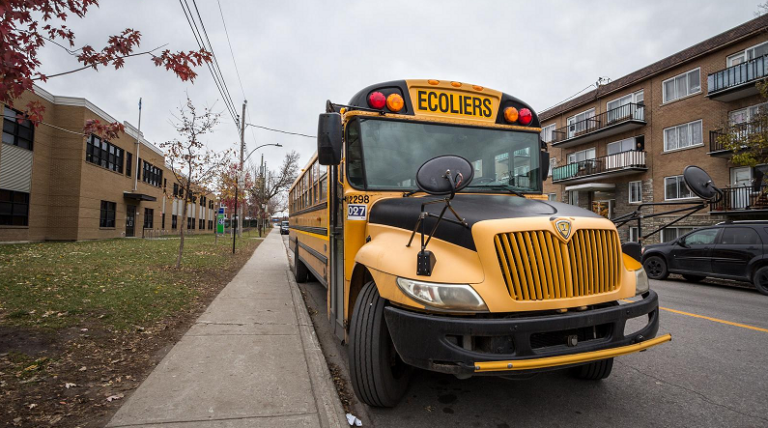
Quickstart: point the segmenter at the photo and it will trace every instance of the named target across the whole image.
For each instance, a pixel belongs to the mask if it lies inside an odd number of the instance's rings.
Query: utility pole
[[[237,226],[241,226],[240,221],[241,216],[238,211],[238,204],[240,180],[244,153],[244,145],[245,115],[247,100],[244,99],[242,116],[240,118],[240,123],[241,127],[240,134],[241,139],[240,162],[239,168],[236,173],[237,174],[235,186],[236,190],[235,195],[235,206],[233,212],[233,217],[230,224],[233,229],[233,239],[232,253],[235,254],[236,242],[237,235],[241,232]],[[235,216],[237,216],[237,221],[233,221]],[[236,227],[239,230],[234,230]]]
[[[246,124],[245,121],[246,116],[246,112],[247,100],[244,100],[242,114],[240,121],[241,129],[240,162],[240,169],[239,173],[238,182],[244,175],[244,155],[245,145],[244,136]],[[242,228],[243,224],[242,219],[242,214],[243,210],[241,205],[238,215],[238,228],[237,233],[242,237]]]

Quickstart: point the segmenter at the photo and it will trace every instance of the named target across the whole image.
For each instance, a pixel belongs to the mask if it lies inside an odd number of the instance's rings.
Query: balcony
[[[768,212],[768,185],[761,185],[724,188],[722,188],[724,194],[722,199],[718,202],[710,204],[710,214],[749,214],[764,213]]]
[[[709,155],[719,157],[730,156],[733,152],[726,147],[724,143],[720,138],[730,134],[735,141],[745,141],[744,147],[748,147],[745,144],[754,136],[765,133],[768,128],[768,117],[762,117],[752,121],[731,125],[725,129],[714,130],[709,132],[710,148]]]
[[[768,55],[758,57],[743,63],[732,66],[708,75],[707,80],[707,96],[711,99],[726,102],[732,101],[758,94],[756,86],[757,81],[768,76]]]
[[[630,103],[618,107],[581,121],[572,123],[566,126],[553,131],[552,146],[564,148],[574,146],[599,139],[644,126],[646,122],[646,113],[643,104]]]
[[[620,153],[568,164],[563,166],[554,168],[552,174],[553,183],[562,182],[569,182],[574,183],[585,182],[608,175],[617,176],[632,174],[647,171],[645,162],[646,152],[642,151],[628,151]]]

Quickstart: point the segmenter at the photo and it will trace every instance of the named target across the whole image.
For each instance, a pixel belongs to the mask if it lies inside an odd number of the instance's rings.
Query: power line
[[[573,95],[559,102],[558,102],[547,108],[540,111],[542,112],[546,111],[554,107],[564,103],[574,98],[582,93],[588,89],[595,86],[595,84],[590,84],[590,85]]]
[[[207,67],[228,110],[234,121],[235,125],[239,128],[239,121],[236,108],[228,91],[219,70],[219,75],[216,69],[219,63],[215,62],[212,66],[211,62],[206,62]],[[215,54],[211,46],[206,45],[202,34],[195,21],[187,0],[179,0],[181,6],[189,25],[192,30],[194,38],[200,49],[204,49],[208,50],[216,61]],[[198,12],[198,17],[200,16]]]
[[[236,61],[235,56],[230,39],[226,25],[221,4],[220,0],[217,0],[218,5],[222,21],[223,26],[232,57],[236,73],[243,97],[244,99],[248,99],[245,94],[243,85],[239,71]]]
[[[265,130],[284,134],[291,135],[299,136],[316,139],[318,137],[310,135],[301,133],[300,133],[282,130],[254,124],[248,123],[246,123],[246,125]]]

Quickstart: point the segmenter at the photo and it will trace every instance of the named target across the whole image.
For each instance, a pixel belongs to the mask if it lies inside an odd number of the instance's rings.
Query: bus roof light
[[[519,120],[522,125],[529,125],[532,121],[533,117],[532,114],[530,110],[526,108],[522,108],[519,113]]]
[[[519,115],[518,110],[514,107],[508,107],[504,109],[504,116],[505,120],[509,123],[513,123],[517,122]]]
[[[368,100],[369,107],[376,109],[383,109],[386,103],[386,99],[384,95],[380,92],[376,91],[369,95]]]
[[[404,102],[403,97],[396,93],[392,93],[387,97],[386,101],[386,105],[389,110],[395,112],[399,112],[404,106]]]

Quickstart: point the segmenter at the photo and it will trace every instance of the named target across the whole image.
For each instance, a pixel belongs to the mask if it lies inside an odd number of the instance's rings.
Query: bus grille
[[[535,231],[515,232],[496,235],[494,239],[501,269],[510,295],[514,300],[521,301],[546,300],[587,296],[614,291],[618,287],[620,270],[620,247],[618,237],[615,231],[595,229],[596,230],[578,230],[566,245],[549,231]]]

